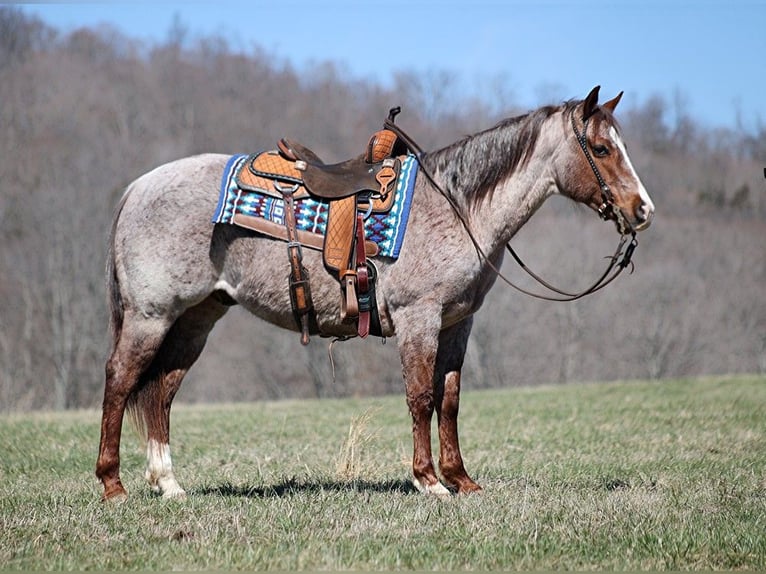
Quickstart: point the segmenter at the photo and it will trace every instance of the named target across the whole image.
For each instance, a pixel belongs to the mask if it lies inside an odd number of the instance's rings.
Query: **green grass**
[[[465,392],[461,408],[462,446],[469,472],[486,488],[483,494],[442,499],[421,496],[409,486],[411,446],[410,424],[403,396],[368,399],[281,402],[216,406],[175,406],[173,417],[173,453],[177,476],[189,495],[185,501],[166,501],[153,495],[143,481],[143,451],[131,430],[124,433],[122,474],[131,498],[123,505],[102,504],[93,471],[98,442],[99,414],[94,411],[0,417],[0,567],[7,569],[186,569],[422,569],[609,569],[613,570],[766,569],[766,378],[734,377]]]

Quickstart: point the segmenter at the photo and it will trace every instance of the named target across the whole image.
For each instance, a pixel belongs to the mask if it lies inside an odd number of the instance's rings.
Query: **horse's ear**
[[[613,113],[622,96],[624,92],[622,90],[616,97],[602,104],[602,107],[606,108]]]
[[[584,100],[583,113],[583,121],[585,121],[596,111],[598,103],[598,97],[600,86],[596,85]]]

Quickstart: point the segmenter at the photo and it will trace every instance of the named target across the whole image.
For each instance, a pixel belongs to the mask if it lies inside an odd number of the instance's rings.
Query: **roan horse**
[[[406,237],[398,259],[378,258],[377,300],[383,337],[397,336],[409,409],[413,423],[413,483],[421,492],[442,495],[452,490],[462,494],[482,489],[466,472],[459,446],[457,421],[462,367],[473,316],[498,276],[493,269],[501,265],[506,244],[551,194],[562,194],[637,232],[649,226],[655,208],[630,162],[613,113],[622,94],[599,106],[597,86],[585,100],[543,107],[419,157],[435,179],[417,176]],[[214,325],[234,302],[277,326],[297,331],[285,282],[286,272],[285,244],[241,227],[210,223],[227,155],[205,154],[168,163],[140,177],[128,187],[116,211],[109,244],[107,278],[113,347],[107,362],[100,447],[95,473],[104,485],[103,499],[123,499],[128,495],[119,478],[121,428],[126,407],[134,414],[147,443],[146,477],[151,487],[166,498],[185,495],[172,470],[169,442],[169,415],[172,401],[186,373],[199,356]],[[352,336],[355,328],[339,321],[337,280],[324,270],[319,252],[307,252],[303,261],[310,274],[317,322],[323,335]],[[435,410],[438,418],[440,480],[431,455],[431,421]],[[604,181],[610,196],[610,210],[604,215]],[[452,199],[452,206],[441,190],[446,188]],[[488,259],[476,254],[478,244]],[[477,244],[469,240],[469,228]]]

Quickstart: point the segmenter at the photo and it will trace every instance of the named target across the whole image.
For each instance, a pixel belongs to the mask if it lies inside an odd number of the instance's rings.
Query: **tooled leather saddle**
[[[408,153],[408,147],[393,131],[384,128],[372,135],[364,152],[357,157],[335,164],[326,164],[311,150],[298,142],[285,138],[278,141],[278,149],[250,156],[237,176],[237,186],[284,200],[284,225],[261,218],[240,214],[234,215],[234,223],[287,241],[290,270],[288,283],[293,313],[300,328],[302,345],[308,344],[310,333],[319,333],[311,295],[309,274],[303,265],[302,247],[321,248],[325,267],[339,280],[341,292],[341,320],[346,323],[357,322],[357,334],[363,338],[372,332],[379,335],[380,328],[375,299],[376,268],[368,258],[377,255],[378,246],[365,238],[364,219],[372,213],[386,213],[392,208],[401,166],[400,157]],[[294,202],[307,197],[319,198],[329,204],[326,232],[323,237],[297,229]],[[392,108],[387,121],[392,122],[400,108]]]

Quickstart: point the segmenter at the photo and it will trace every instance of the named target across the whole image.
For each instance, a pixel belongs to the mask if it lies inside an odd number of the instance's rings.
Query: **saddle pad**
[[[237,185],[237,174],[242,169],[250,155],[233,155],[227,162],[222,178],[219,200],[211,222],[235,224],[234,216],[238,214],[261,218],[280,225],[285,225],[285,207],[284,200],[254,191],[242,189]],[[372,213],[365,221],[365,231],[366,239],[377,244],[379,248],[379,255],[394,258],[398,258],[403,241],[410,212],[413,190],[417,172],[417,161],[414,155],[408,155],[403,160],[392,207],[388,213]],[[329,212],[329,202],[308,197],[294,201],[296,223],[298,230],[324,236]]]

